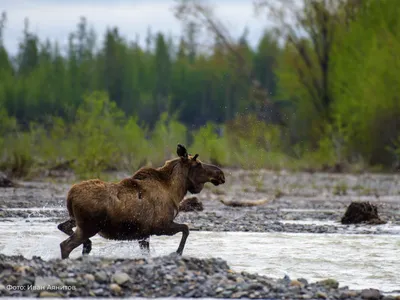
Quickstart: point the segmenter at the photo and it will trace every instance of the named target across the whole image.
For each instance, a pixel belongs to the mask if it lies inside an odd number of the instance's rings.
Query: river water
[[[303,277],[310,281],[332,278],[338,280],[341,285],[346,285],[353,289],[359,289],[372,287],[387,292],[400,289],[400,235],[330,234],[286,233],[211,232],[210,232],[191,231],[183,255],[201,258],[218,257],[225,259],[233,270],[257,273],[273,277],[282,277],[287,274],[291,279]],[[0,253],[11,255],[22,255],[27,258],[34,256],[40,256],[46,260],[60,257],[59,243],[67,237],[56,228],[56,224],[43,218],[15,219],[11,218],[7,221],[0,222]],[[137,242],[124,242],[110,241],[96,236],[92,238],[93,249],[90,255],[110,257],[133,258],[141,256]],[[179,244],[180,234],[172,237],[151,237],[151,256],[165,255],[175,251]],[[71,258],[81,256],[81,246],[72,252]],[[393,232],[400,232],[400,227],[386,224]]]

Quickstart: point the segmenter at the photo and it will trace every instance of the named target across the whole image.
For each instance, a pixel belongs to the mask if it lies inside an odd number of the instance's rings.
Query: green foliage
[[[77,111],[76,120],[71,129],[71,135],[75,141],[71,150],[76,158],[73,168],[76,173],[82,175],[91,174],[99,176],[102,171],[115,166],[117,162],[115,154],[118,152],[117,140],[114,136],[114,132],[119,131],[118,126],[122,124],[123,113],[117,107],[115,102],[109,101],[108,96],[104,93],[98,92],[85,96],[84,101]]]
[[[139,126],[138,118],[134,117],[130,117],[126,123],[119,131],[115,133],[117,143],[116,144],[118,148],[116,156],[120,158],[120,161],[117,166],[121,169],[125,169],[133,173],[140,167],[145,166],[148,162],[150,149],[149,143],[146,137],[148,135],[147,130]]]
[[[387,148],[393,146],[393,141],[397,139],[400,113],[400,104],[396,87],[400,84],[397,70],[400,66],[400,59],[397,54],[400,49],[400,23],[397,16],[400,12],[399,7],[393,1],[385,1],[381,3],[370,1],[370,3],[349,26],[351,30],[342,27],[335,49],[333,59],[335,60],[333,77],[336,84],[332,85],[335,95],[336,102],[334,108],[334,113],[341,118],[349,134],[348,147],[353,153],[358,153],[369,163],[390,165],[393,157]]]
[[[167,113],[162,113],[159,119],[156,123],[154,128],[151,134],[151,138],[149,142],[150,151],[148,156],[151,163],[156,166],[158,165],[162,165],[166,159],[169,159],[176,156],[176,147],[178,143],[187,144],[187,130],[184,125],[177,121],[175,117],[169,117]]]
[[[32,136],[28,133],[19,133],[15,135],[11,135],[6,138],[4,143],[5,145],[3,152],[3,158],[2,162],[1,167],[8,172],[14,177],[25,177],[29,175],[34,164],[35,163],[33,155],[33,140]]]
[[[194,154],[198,153],[200,159],[206,162],[213,162],[220,165],[226,165],[228,164],[230,152],[228,146],[226,138],[220,138],[217,133],[218,127],[214,124],[210,122],[203,127],[193,133],[193,142],[190,148],[191,148]]]

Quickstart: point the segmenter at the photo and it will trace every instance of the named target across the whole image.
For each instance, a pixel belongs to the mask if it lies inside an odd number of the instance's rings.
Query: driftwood
[[[355,224],[364,223],[374,225],[384,224],[387,222],[382,220],[379,216],[378,211],[378,207],[370,202],[352,202],[348,207],[346,211],[341,220],[341,224]]]
[[[251,200],[242,200],[238,201],[234,200],[230,201],[222,200],[222,199],[219,201],[225,205],[233,207],[249,207],[262,205],[270,201],[269,200],[269,199]]]
[[[4,173],[0,172],[0,188],[14,187],[17,185],[13,183]]]
[[[199,211],[203,211],[203,206],[202,202],[199,201],[197,197],[189,197],[191,198],[187,198],[182,201],[181,202],[179,206],[179,211],[182,212],[188,212]]]

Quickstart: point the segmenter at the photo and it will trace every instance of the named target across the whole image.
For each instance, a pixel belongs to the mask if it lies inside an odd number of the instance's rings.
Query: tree
[[[158,32],[156,39],[155,60],[155,84],[154,97],[156,101],[156,109],[160,115],[163,112],[167,111],[168,107],[170,85],[171,67],[171,63],[169,53],[167,46],[165,42],[164,35]]]
[[[39,62],[38,53],[38,40],[36,36],[29,31],[29,20],[25,18],[23,35],[24,35],[22,42],[19,44],[18,63],[18,73],[24,76],[29,75],[29,74],[37,66]]]
[[[178,0],[175,9],[175,16],[185,24],[190,24],[190,22],[194,22],[205,27],[218,38],[220,42],[229,53],[233,59],[237,76],[251,84],[253,89],[255,92],[253,96],[248,99],[253,102],[258,111],[264,111],[269,110],[273,112],[272,115],[276,115],[279,123],[284,124],[284,120],[280,116],[279,110],[270,99],[269,94],[259,83],[246,59],[241,52],[225,27],[217,18],[210,7],[197,0]]]

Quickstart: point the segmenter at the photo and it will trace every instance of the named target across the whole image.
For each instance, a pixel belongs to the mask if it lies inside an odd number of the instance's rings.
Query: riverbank
[[[310,283],[303,279],[291,279],[287,276],[281,279],[275,279],[245,272],[236,272],[232,271],[226,261],[217,258],[205,259],[200,259],[189,257],[182,257],[173,254],[165,256],[152,258],[128,259],[109,259],[87,256],[72,260],[62,260],[58,259],[45,261],[37,257],[29,260],[19,256],[8,256],[0,255],[0,264],[2,271],[0,275],[0,296],[25,297],[88,297],[92,296],[109,297],[183,297],[194,298],[201,297],[224,298],[315,299],[366,299],[381,299],[382,295],[378,290],[370,289],[359,291],[351,290],[332,279]],[[384,299],[395,299],[387,295]]]
[[[400,226],[400,175],[364,174],[296,173],[263,171],[225,170],[227,180],[224,185],[216,187],[209,184],[200,194],[196,195],[203,204],[204,210],[199,212],[183,212],[178,215],[177,222],[187,223],[191,230],[213,231],[276,232],[338,233],[349,232],[354,233],[387,234],[394,234],[389,226]],[[23,218],[28,220],[32,217],[50,218],[55,224],[65,220],[68,216],[65,206],[65,196],[72,183],[77,181],[72,177],[64,177],[57,179],[45,178],[41,181],[19,182],[19,188],[1,188],[0,207],[0,221],[6,221],[15,218]],[[350,226],[344,226],[340,224],[340,220],[351,201],[369,201],[378,205],[379,213],[389,225],[372,226],[368,225]],[[262,205],[251,207],[230,207],[221,202],[225,203],[264,200]],[[115,173],[110,175],[115,181],[130,175],[122,173]]]

